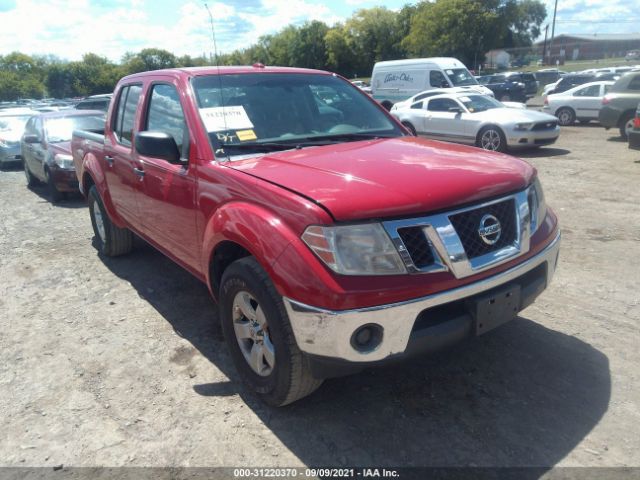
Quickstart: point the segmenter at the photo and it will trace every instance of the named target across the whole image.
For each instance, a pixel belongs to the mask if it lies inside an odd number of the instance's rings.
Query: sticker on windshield
[[[253,130],[249,129],[250,130],[240,130],[235,133],[240,141],[256,140],[258,138]]]
[[[248,116],[243,106],[237,106],[214,107],[200,108],[199,110],[205,126],[208,132],[216,132],[232,130],[243,130],[252,129],[254,126]]]
[[[451,70],[446,70],[447,75],[453,75],[454,72]]]
[[[469,97],[465,96],[464,97],[460,97],[459,100],[461,100],[463,102],[469,102],[471,101]]]

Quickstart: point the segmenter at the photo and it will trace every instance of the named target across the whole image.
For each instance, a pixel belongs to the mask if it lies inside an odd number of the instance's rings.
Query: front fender
[[[281,254],[290,243],[298,238],[298,234],[293,231],[273,212],[261,206],[245,202],[230,202],[219,208],[209,220],[205,228],[203,238],[203,260],[202,271],[206,273],[207,285],[212,286],[210,266],[217,246],[226,241],[230,241],[239,245],[251,253],[273,279],[273,265]]]

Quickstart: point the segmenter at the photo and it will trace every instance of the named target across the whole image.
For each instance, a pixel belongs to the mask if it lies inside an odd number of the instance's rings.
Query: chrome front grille
[[[530,215],[528,199],[529,189],[518,193],[487,202],[456,210],[424,217],[384,222],[382,223],[397,249],[409,273],[429,273],[449,270],[458,278],[469,276],[506,262],[529,250],[530,224]]]
[[[427,267],[433,264],[435,260],[431,245],[424,231],[421,227],[408,227],[404,228],[399,228],[398,233],[408,252],[414,265],[419,269]]]
[[[468,258],[475,258],[485,254],[499,250],[514,243],[516,239],[517,232],[515,204],[513,198],[505,201],[462,212],[454,215],[450,215],[449,218],[457,233],[463,246]],[[485,215],[491,215],[499,220],[501,227],[500,235],[495,243],[491,244],[485,243],[482,238],[478,233],[480,222]]]

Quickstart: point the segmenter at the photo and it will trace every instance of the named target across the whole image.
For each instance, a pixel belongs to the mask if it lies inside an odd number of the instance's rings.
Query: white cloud
[[[88,0],[22,0],[17,2],[16,9],[0,13],[0,55],[16,50],[30,54],[54,54],[64,59],[77,60],[86,52],[98,53],[118,62],[126,51],[138,51],[144,48],[163,48],[177,55],[199,55],[211,52],[212,46],[209,16],[201,2],[188,1],[182,5],[168,24],[152,23],[147,9],[156,7],[141,0],[117,2],[110,8],[94,8]],[[251,45],[262,35],[275,32],[292,23],[298,24],[308,20],[320,20],[330,24],[343,19],[332,13],[328,6],[309,3],[304,0],[263,0],[261,11],[240,11],[227,3],[217,2],[208,5],[213,13],[219,51],[226,52]]]

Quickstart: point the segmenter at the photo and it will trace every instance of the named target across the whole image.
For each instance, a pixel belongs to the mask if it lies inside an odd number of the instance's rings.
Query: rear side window
[[[183,140],[186,127],[185,117],[180,102],[178,93],[176,89],[173,85],[165,84],[157,84],[152,87],[152,91],[148,111],[146,125],[146,130],[163,132],[172,135],[183,157],[186,157],[185,149],[183,149]]]
[[[574,96],[585,97],[598,97],[600,92],[600,86],[598,85],[591,85],[593,86],[586,87],[579,90],[574,93]]]
[[[636,75],[629,83],[628,88],[630,90],[640,90],[640,75]]]
[[[461,108],[454,100],[447,98],[437,98],[429,100],[428,109],[430,111],[445,112],[449,112],[449,108]]]
[[[522,74],[523,81],[532,82],[536,81],[536,78],[534,74]]]
[[[122,88],[120,96],[117,113],[114,124],[112,127],[115,135],[119,143],[127,146],[131,146],[135,114],[138,101],[142,89],[141,85],[131,85]]]

